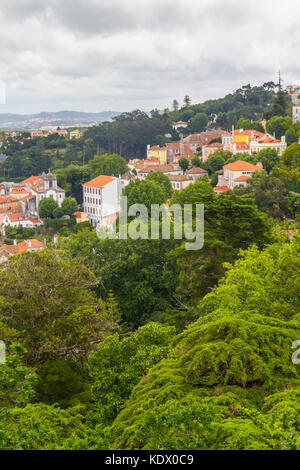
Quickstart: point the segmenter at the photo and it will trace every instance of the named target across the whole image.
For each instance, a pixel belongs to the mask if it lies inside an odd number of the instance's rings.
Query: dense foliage
[[[286,94],[271,81],[260,87],[245,86],[224,98],[194,105],[187,94],[182,109],[174,99],[173,110],[125,113],[108,122],[88,129],[80,140],[68,141],[60,137],[7,139],[7,159],[2,169],[18,180],[53,168],[67,196],[60,209],[53,199],[43,199],[39,208],[44,225],[36,229],[7,228],[6,243],[35,236],[48,241],[47,249],[13,256],[0,265],[0,340],[5,342],[6,361],[0,364],[0,449],[47,450],[77,449],[228,450],[300,450],[300,365],[292,361],[293,347],[300,341],[299,222],[300,130],[298,123],[291,125],[291,103]],[[101,238],[88,222],[78,224],[72,215],[82,201],[82,183],[101,174],[118,176],[128,171],[127,160],[132,157],[144,157],[147,144],[163,144],[179,138],[171,123],[181,120],[189,124],[179,132],[184,135],[216,126],[230,129],[232,125],[263,132],[262,117],[267,119],[267,130],[278,138],[285,136],[289,145],[280,159],[275,150],[265,150],[253,155],[217,151],[204,164],[196,154],[191,163],[207,170],[209,175],[180,191],[173,191],[169,178],[160,172],[153,172],[144,179],[131,181],[124,191],[129,204],[160,205],[170,222],[170,238],[165,240],[162,233],[163,214],[159,216],[159,232],[156,239]],[[255,171],[248,185],[217,196],[213,190],[223,166],[237,160],[263,164],[265,171]],[[184,238],[175,238],[174,204],[185,214],[184,204],[192,205],[192,228],[205,231],[202,249],[188,251],[187,219],[178,222]],[[204,227],[196,217],[195,204],[204,204]],[[128,223],[138,224],[139,212],[129,216]],[[178,162],[184,171],[189,167],[188,159]],[[115,229],[124,228],[118,220]]]

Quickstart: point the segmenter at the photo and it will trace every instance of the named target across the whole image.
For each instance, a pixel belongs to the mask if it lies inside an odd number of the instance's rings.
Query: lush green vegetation
[[[243,251],[234,265],[228,265],[225,277],[194,308],[196,320],[176,336],[172,326],[151,322],[129,334],[124,332],[113,333],[112,318],[117,318],[115,301],[111,294],[104,307],[112,323],[104,340],[95,343],[87,361],[75,354],[72,358],[60,359],[59,325],[55,337],[48,325],[47,352],[42,345],[45,340],[44,329],[38,326],[35,336],[48,360],[35,367],[42,356],[31,353],[36,350],[29,341],[28,350],[11,342],[7,363],[0,366],[0,445],[1,449],[230,449],[300,450],[300,367],[292,362],[292,343],[300,338],[299,298],[299,235],[295,232],[291,243],[282,239],[262,250],[255,246]],[[76,321],[76,337],[86,344],[90,341],[85,319],[82,324],[80,315],[67,313],[75,288],[69,293],[70,285],[64,292],[55,278],[51,288],[62,293],[66,312],[63,322],[67,338],[73,337]],[[13,326],[5,312],[14,308],[17,313],[25,301],[20,290],[20,299],[14,307],[9,295],[3,290],[0,331],[7,342],[22,341],[24,323],[14,320]],[[31,308],[26,316],[28,321],[35,317],[41,325],[56,301],[51,299],[37,318]],[[20,267],[28,263],[29,254],[16,257],[14,261]],[[2,268],[2,280],[11,275],[7,268]],[[40,264],[47,259],[47,253],[38,256]],[[63,262],[74,264],[78,270],[77,262],[68,260]],[[88,311],[91,316],[91,307],[80,308]],[[103,316],[99,322],[103,329]],[[93,326],[99,323],[93,318]]]
[[[43,199],[39,209],[46,222],[36,230],[9,228],[6,234],[8,241],[36,236],[48,239],[48,249],[13,256],[0,265],[0,339],[6,343],[6,362],[0,365],[0,449],[43,450],[79,449],[226,450],[300,450],[300,365],[292,361],[293,343],[300,340],[299,213],[300,145],[293,140],[281,158],[271,149],[253,155],[216,152],[204,165],[196,155],[192,163],[208,170],[209,178],[202,178],[182,191],[172,191],[170,180],[160,172],[152,173],[143,180],[132,181],[125,189],[129,204],[178,204],[183,210],[184,204],[193,204],[192,226],[196,227],[195,204],[204,204],[204,246],[199,250],[186,250],[187,239],[176,239],[173,232],[174,222],[171,216],[171,239],[163,239],[161,228],[157,239],[101,239],[88,223],[77,224],[73,214],[81,200],[81,184],[100,173],[117,176],[127,171],[127,159],[132,156],[143,156],[146,143],[164,142],[166,132],[178,138],[170,123],[177,120],[189,121],[187,132],[202,130],[218,113],[217,124],[229,128],[232,124],[261,130],[259,119],[265,115],[269,129],[279,138],[289,132],[298,139],[299,127],[290,125],[289,102],[284,92],[274,93],[275,85],[271,82],[259,87],[245,86],[225,98],[196,105],[186,95],[182,109],[174,99],[173,111],[153,111],[150,116],[138,111],[121,115],[112,122],[89,129],[81,140],[68,142],[59,138],[26,140],[24,146],[11,140],[8,164],[16,177],[47,170],[46,164],[56,171],[59,185],[66,189],[68,196],[60,209],[51,199]],[[256,171],[248,185],[217,196],[212,188],[223,165],[239,159],[264,164],[265,171]]]

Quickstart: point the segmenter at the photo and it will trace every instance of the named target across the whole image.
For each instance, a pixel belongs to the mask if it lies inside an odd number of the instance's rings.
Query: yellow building
[[[249,136],[244,134],[240,134],[242,135],[234,135],[234,142],[237,143],[244,143],[248,144],[249,142]]]
[[[152,159],[154,158],[159,160],[160,164],[166,164],[167,162],[167,149],[166,147],[162,147],[156,146],[150,147],[150,145],[148,145],[147,148],[147,159]]]
[[[77,129],[70,132],[70,139],[78,139],[82,136],[81,132]]]

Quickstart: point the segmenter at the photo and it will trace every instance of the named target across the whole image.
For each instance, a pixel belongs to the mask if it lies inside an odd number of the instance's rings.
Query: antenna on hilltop
[[[282,83],[281,72],[279,68],[279,80],[278,85],[279,91],[282,91]]]

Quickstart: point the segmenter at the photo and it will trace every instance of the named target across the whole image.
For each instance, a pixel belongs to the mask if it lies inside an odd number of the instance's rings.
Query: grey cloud
[[[37,107],[39,101],[45,110],[47,99],[49,107],[62,103],[73,103],[73,109],[88,107],[92,111],[102,110],[97,107],[102,103],[111,108],[123,110],[138,107],[146,109],[167,106],[172,98],[190,93],[195,101],[222,96],[245,83],[257,84],[270,79],[275,80],[277,71],[280,66],[285,80],[300,80],[300,70],[297,61],[299,46],[299,27],[297,23],[300,11],[300,4],[291,0],[286,0],[284,4],[275,0],[150,0],[88,0],[84,2],[77,0],[1,0],[0,7],[0,78],[8,83],[8,101],[24,103],[31,100]],[[288,8],[293,2],[293,9]]]

